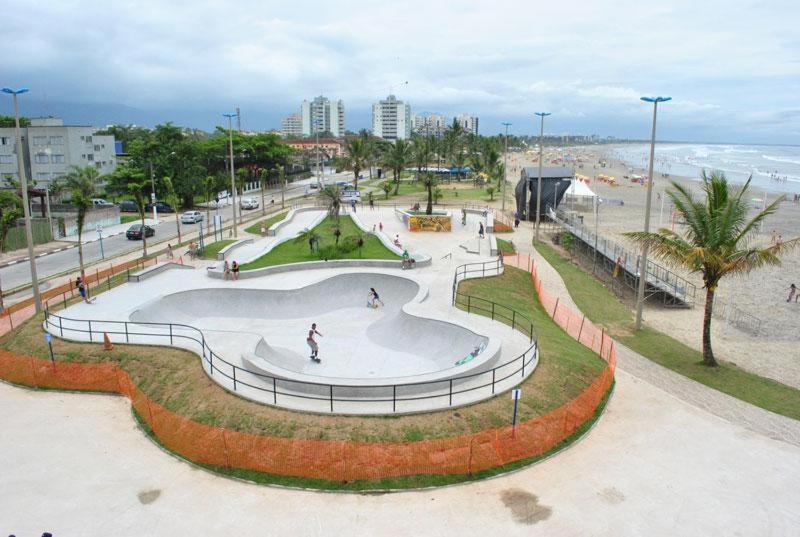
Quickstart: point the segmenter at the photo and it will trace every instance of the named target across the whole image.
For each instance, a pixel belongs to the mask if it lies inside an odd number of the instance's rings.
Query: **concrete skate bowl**
[[[205,371],[221,386],[254,401],[297,410],[349,414],[375,414],[420,412],[477,402],[516,384],[534,370],[538,356],[533,340],[522,356],[500,363],[501,345],[499,338],[483,336],[458,323],[428,317],[421,306],[427,296],[427,288],[408,278],[378,273],[349,273],[330,277],[298,289],[199,289],[170,294],[147,303],[131,315],[129,324],[139,333],[150,332],[149,327],[168,327],[176,345],[196,350],[199,342]],[[305,339],[312,321],[318,323],[321,364],[311,361]],[[370,286],[378,290],[384,305],[376,309],[366,306]]]

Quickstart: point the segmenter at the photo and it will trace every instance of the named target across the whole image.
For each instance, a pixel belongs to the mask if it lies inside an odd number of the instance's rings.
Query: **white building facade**
[[[421,114],[412,114],[412,132],[419,135],[426,136],[431,135],[439,137],[443,135],[448,126],[446,117],[442,115],[431,113],[425,113]]]
[[[389,95],[386,99],[382,100],[372,106],[372,129],[373,135],[387,140],[410,139],[412,127],[410,105],[399,100],[393,95]]]
[[[74,126],[64,125],[61,118],[32,118],[28,127],[21,128],[23,158],[29,177],[37,188],[44,188],[53,180],[66,174],[72,166],[84,167],[89,166],[95,167],[101,176],[113,172],[117,164],[114,136],[108,135],[96,135],[97,128],[89,126]],[[16,149],[15,128],[0,128],[0,178],[20,181]]]
[[[302,136],[310,136],[320,133],[329,133],[335,137],[343,137],[345,134],[345,109],[342,100],[332,101],[323,96],[319,96],[310,101],[304,100],[301,105],[300,117],[301,121],[301,132]]]
[[[283,136],[300,137],[303,135],[302,126],[302,119],[301,114],[297,113],[288,116],[282,120],[282,127],[281,132]]]
[[[457,122],[467,133],[471,133],[478,136],[479,124],[479,117],[473,116],[466,114],[459,114],[456,119]]]

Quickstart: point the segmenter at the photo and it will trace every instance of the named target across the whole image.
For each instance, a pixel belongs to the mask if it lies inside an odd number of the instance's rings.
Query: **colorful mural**
[[[409,217],[409,230],[413,232],[422,231],[447,232],[451,232],[451,217],[448,215],[415,215]]]

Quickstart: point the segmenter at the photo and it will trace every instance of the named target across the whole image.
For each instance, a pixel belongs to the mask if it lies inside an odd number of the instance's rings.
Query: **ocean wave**
[[[762,154],[762,158],[766,160],[777,162],[793,164],[796,164],[800,165],[800,161],[795,158],[788,157],[776,156],[766,155]]]

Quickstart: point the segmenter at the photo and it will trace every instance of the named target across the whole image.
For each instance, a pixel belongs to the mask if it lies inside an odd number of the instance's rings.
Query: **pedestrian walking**
[[[318,345],[315,339],[315,335],[322,337],[322,334],[318,332],[316,323],[312,323],[312,324],[307,336],[307,343],[311,350],[311,354],[310,359],[318,363],[322,361],[318,357]]]
[[[383,232],[383,226],[382,222],[379,222],[379,231],[382,232]]]
[[[518,216],[515,216],[514,225],[515,228],[518,228],[520,223],[520,220]]]
[[[78,276],[76,280],[76,286],[83,301],[88,304],[92,303],[94,299],[88,299],[88,292],[84,281],[81,276]]]
[[[234,281],[238,280],[239,272],[240,268],[238,262],[234,260],[232,263],[231,267],[231,271],[233,276]]]
[[[797,290],[796,286],[793,282],[790,286],[789,290],[789,294],[786,303],[790,302],[794,298],[797,303]]]
[[[230,267],[229,263],[226,259],[223,266],[224,280],[228,280],[230,277]]]
[[[355,213],[356,211],[356,200],[354,199],[352,200],[351,201],[351,207],[353,212]]]
[[[484,237],[485,231],[484,226],[482,222],[479,222],[479,238],[483,239]]]
[[[173,256],[173,251],[171,246],[172,245],[168,243],[167,250],[167,256],[169,259],[173,259],[174,255]]]

